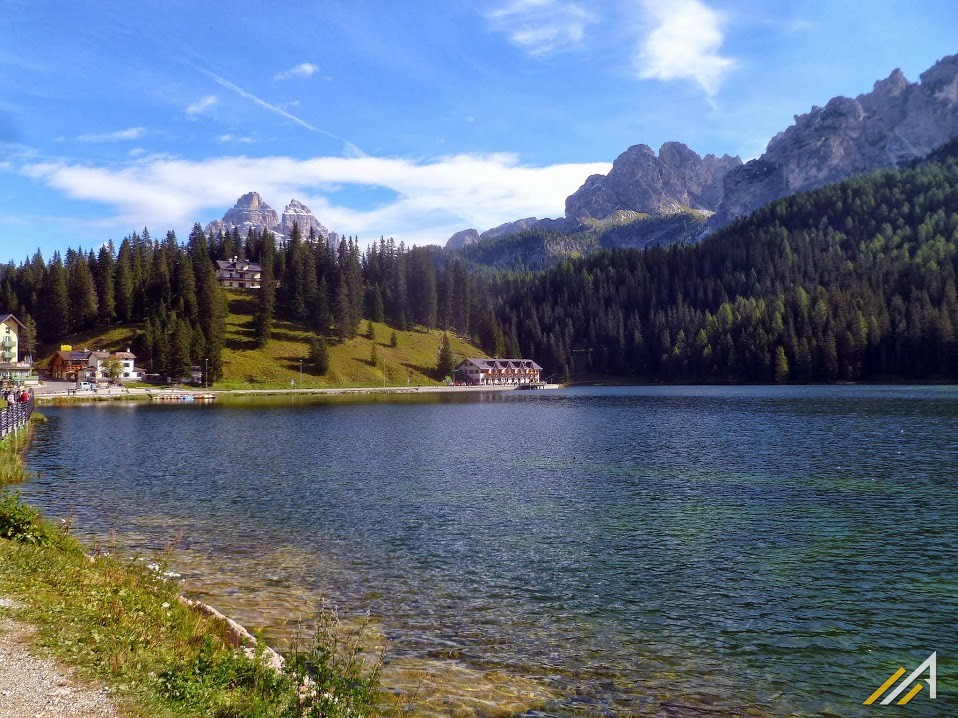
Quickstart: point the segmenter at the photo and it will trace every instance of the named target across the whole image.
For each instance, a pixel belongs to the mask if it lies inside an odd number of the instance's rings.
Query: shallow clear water
[[[206,406],[102,405],[49,409],[28,460],[37,477],[24,488],[25,497],[51,516],[72,518],[82,536],[149,554],[175,544],[172,561],[193,591],[282,643],[285,622],[309,618],[324,600],[348,616],[369,611],[390,641],[394,683],[415,685],[412,674],[426,673],[421,712],[495,714],[495,706],[532,715],[866,715],[897,710],[920,716],[958,715],[958,387],[841,387],[638,387],[377,399],[249,400]],[[900,665],[909,671],[938,650],[938,699],[921,694],[906,709],[860,705]]]

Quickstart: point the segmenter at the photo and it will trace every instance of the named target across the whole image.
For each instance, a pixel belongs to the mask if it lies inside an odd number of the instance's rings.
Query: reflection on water
[[[106,542],[112,530],[123,549],[154,554],[173,544],[170,560],[190,591],[283,646],[296,626],[331,604],[349,618],[369,614],[391,645],[386,680],[393,688],[421,686],[416,713],[439,715],[717,715],[858,715],[861,701],[896,668],[939,650],[939,700],[909,703],[913,715],[935,715],[958,689],[951,672],[958,614],[958,448],[958,389],[937,387],[661,387],[380,399],[246,400],[205,407],[139,406],[52,409],[28,461],[39,477],[25,488],[26,497],[52,516],[74,516],[84,534]]]

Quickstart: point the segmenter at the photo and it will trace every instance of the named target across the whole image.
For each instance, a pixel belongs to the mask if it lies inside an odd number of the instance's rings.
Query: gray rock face
[[[479,242],[480,236],[477,230],[471,228],[460,231],[452,235],[447,241],[445,248],[451,250],[456,249],[460,249],[464,247]]]
[[[308,237],[310,228],[314,229],[315,234],[328,242],[335,236],[324,226],[319,221],[304,204],[294,199],[287,205],[281,219],[276,211],[266,204],[257,192],[249,192],[238,199],[234,207],[227,212],[222,219],[210,222],[205,229],[206,233],[232,232],[234,228],[238,229],[241,237],[245,239],[251,227],[260,232],[265,230],[272,232],[277,242],[288,239],[292,231],[293,223],[298,222],[303,239]]]
[[[296,199],[292,199],[283,212],[281,225],[283,233],[287,238],[291,237],[294,223],[298,225],[303,240],[309,237],[311,228],[317,238],[329,241],[330,232],[312,213],[308,207]]]
[[[660,148],[658,155],[649,147],[643,144],[633,146],[617,157],[608,175],[591,175],[579,190],[566,199],[566,217],[570,219],[603,219],[621,209],[658,216],[662,216],[691,209],[716,211],[722,198],[723,179],[730,170],[742,165],[739,157],[707,155],[703,158],[682,143],[668,142]]]
[[[536,217],[530,217],[506,223],[482,232],[479,236],[479,240],[485,240],[508,234],[519,232],[536,225],[538,221]]]
[[[773,138],[762,156],[728,173],[724,181],[724,198],[719,209],[709,222],[709,229],[714,230],[780,197],[822,186],[865,171],[892,166],[923,156],[958,134],[958,54],[943,59],[921,75],[920,83],[909,83],[899,69],[894,70],[887,79],[876,82],[872,91],[854,98],[835,97],[823,107],[813,107],[809,113],[796,117],[793,125]]]
[[[206,226],[207,235],[212,231],[214,235],[220,232],[226,232],[238,228],[241,237],[245,238],[251,227],[261,231],[265,229],[281,233],[281,221],[277,212],[264,202],[258,192],[249,192],[239,198],[233,208],[227,211],[221,220],[215,220]]]

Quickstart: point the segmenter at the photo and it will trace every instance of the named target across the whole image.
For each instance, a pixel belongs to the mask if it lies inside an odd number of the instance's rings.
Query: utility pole
[[[299,360],[300,368],[300,372],[299,387],[301,391],[303,387],[303,360],[301,359]]]

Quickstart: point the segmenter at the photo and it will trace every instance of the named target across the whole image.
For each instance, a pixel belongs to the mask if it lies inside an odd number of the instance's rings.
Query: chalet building
[[[55,379],[74,381],[87,380],[87,368],[90,352],[86,350],[73,351],[70,346],[64,346],[54,355],[51,365],[51,374]]]
[[[143,372],[135,367],[136,356],[129,351],[119,352],[76,350],[69,346],[64,346],[54,355],[51,367],[51,373],[54,378],[71,381],[98,381],[110,379],[110,362],[116,362],[116,377],[111,377],[121,381],[131,381],[143,378]]]
[[[32,357],[27,357],[22,362],[20,355],[19,338],[25,327],[13,314],[0,314],[0,379],[10,381],[23,382],[33,374]]]
[[[535,384],[540,382],[542,367],[530,359],[487,359],[471,358],[463,360],[456,368],[454,376],[456,381],[469,385],[510,385]]]
[[[259,289],[261,285],[261,266],[256,263],[234,257],[230,260],[216,260],[217,267],[216,272],[217,279],[221,285],[227,288],[252,289]]]

